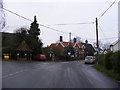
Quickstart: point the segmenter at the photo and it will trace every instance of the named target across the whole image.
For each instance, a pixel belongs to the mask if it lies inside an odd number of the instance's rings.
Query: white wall
[[[119,51],[120,49],[120,40],[115,44],[113,45],[112,50],[114,52]]]

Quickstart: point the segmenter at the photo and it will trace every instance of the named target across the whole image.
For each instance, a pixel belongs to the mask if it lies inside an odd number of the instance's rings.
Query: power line
[[[113,6],[116,1],[116,0],[107,8],[107,10],[105,10],[101,16],[98,18],[101,19],[107,11]]]
[[[33,22],[33,21],[25,17],[14,12],[4,8],[1,9],[5,9],[3,10],[7,11],[15,15],[24,19],[28,21]],[[55,31],[68,34],[70,32],[66,32],[59,30],[49,27],[51,25],[47,25],[47,26],[42,24],[38,24],[41,26],[52,30]],[[86,23],[76,23],[62,24],[53,24],[56,25],[68,25],[81,24],[94,24],[94,22],[88,22]],[[103,13],[99,19],[105,14],[110,7],[114,4],[116,0],[115,0],[107,10]],[[100,40],[109,39],[113,39],[113,37],[111,38],[106,38]],[[78,35],[73,34],[71,35],[76,36]],[[90,40],[95,40],[96,39],[92,39]],[[103,33],[102,29],[101,30]],[[81,38],[84,39],[86,38]],[[116,38],[115,36],[114,38]],[[91,39],[87,39],[89,40]],[[100,28],[100,27],[99,26],[99,28]],[[78,37],[79,37],[80,36],[78,36]]]
[[[45,25],[39,24],[39,25],[52,30],[63,33],[67,33],[68,34],[70,32],[66,32],[52,28]]]
[[[55,26],[68,25],[75,25],[79,24],[77,25],[82,24],[94,24],[94,22],[85,22],[81,23],[72,23],[60,24],[56,24],[46,25],[49,26]]]
[[[5,9],[3,10],[7,11],[15,15],[24,19],[28,21],[33,22],[33,21],[25,17],[14,12],[4,8],[1,9]],[[66,32],[52,28],[42,24],[38,24],[41,26],[55,31],[63,33],[69,33],[67,32]]]
[[[104,37],[106,37],[106,36],[103,31],[101,27],[99,25],[99,28],[101,31]]]
[[[31,22],[33,22],[33,21],[27,18],[16,13],[4,8],[2,8],[2,9],[11,13],[22,18]]]

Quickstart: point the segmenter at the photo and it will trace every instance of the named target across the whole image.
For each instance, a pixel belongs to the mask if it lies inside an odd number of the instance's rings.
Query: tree
[[[5,14],[3,10],[2,11],[3,7],[3,1],[1,0],[0,3],[0,31],[2,31],[2,30],[5,26]]]
[[[103,49],[103,50],[111,48],[110,47],[110,43],[109,42],[105,43],[102,43],[101,41],[97,42],[99,43],[99,48]],[[93,46],[96,47],[96,43],[93,43]]]
[[[31,22],[30,30],[27,32],[29,33],[28,42],[26,42],[30,44],[29,45],[33,51],[33,55],[40,53],[42,53],[42,45],[43,45],[41,41],[38,37],[40,34],[39,24],[37,22],[36,16],[34,16],[34,20],[32,24]]]
[[[81,38],[77,36],[76,38],[75,36],[77,43],[82,43],[83,42]],[[74,40],[71,41],[74,42]]]
[[[30,27],[29,34],[30,36],[36,39],[38,39],[38,35],[40,35],[39,23],[38,25],[37,21],[36,16],[34,16],[34,22],[30,24],[32,25]]]
[[[19,42],[22,42],[23,40],[27,41],[28,37],[28,29],[23,27],[19,28],[16,32],[16,34],[18,38],[17,38]]]
[[[39,24],[37,22],[36,17],[35,15],[34,20],[31,24],[30,29],[25,28],[21,28],[16,31],[16,34],[18,38],[18,41],[21,43],[24,39],[26,42],[32,50],[33,52],[32,51],[33,55],[33,56],[37,54],[43,53],[42,52],[42,45],[43,45],[41,41],[38,37],[40,34],[40,29],[38,28]]]
[[[110,49],[110,43],[107,43],[103,44],[102,48],[104,49],[102,50],[109,49]]]

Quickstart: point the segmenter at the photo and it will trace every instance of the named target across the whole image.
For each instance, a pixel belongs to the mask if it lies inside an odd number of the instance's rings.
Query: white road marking
[[[68,62],[60,62],[63,63],[70,63]]]
[[[27,71],[25,70],[21,70],[19,71],[18,71],[14,73],[9,74],[4,76],[1,77],[3,78],[7,78],[7,77],[15,75],[22,72]]]

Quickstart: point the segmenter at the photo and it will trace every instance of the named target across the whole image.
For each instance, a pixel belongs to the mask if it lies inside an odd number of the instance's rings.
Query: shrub
[[[110,57],[112,63],[113,71],[120,74],[120,51],[116,52]]]
[[[113,55],[113,52],[108,52],[110,53],[105,54],[105,58],[103,62],[104,62],[104,67],[107,69],[112,69],[112,63],[110,57],[111,56]]]
[[[103,54],[99,55],[98,56],[97,54],[96,59],[99,65],[104,66],[105,55]]]

